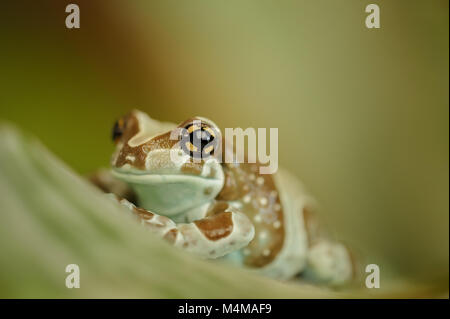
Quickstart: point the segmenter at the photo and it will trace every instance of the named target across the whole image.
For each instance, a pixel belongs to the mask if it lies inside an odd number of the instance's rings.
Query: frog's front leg
[[[175,246],[204,258],[217,258],[239,249],[247,245],[254,238],[254,226],[246,216],[224,202],[216,202],[210,207],[209,211],[213,213],[204,218],[188,223],[176,223],[171,219],[165,216],[159,215],[134,205],[127,200],[119,197],[111,193],[111,197],[127,208],[135,217],[153,233],[165,239]]]

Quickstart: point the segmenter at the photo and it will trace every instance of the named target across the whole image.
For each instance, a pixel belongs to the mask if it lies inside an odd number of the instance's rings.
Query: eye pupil
[[[207,144],[213,140],[213,138],[210,133],[209,133],[202,128],[195,131],[190,134],[190,140],[192,144],[196,146],[200,146],[202,150]]]
[[[182,149],[188,154],[192,157],[199,158],[206,158],[213,154],[215,146],[210,144],[215,140],[215,137],[212,129],[208,127],[205,123],[201,123],[201,125],[191,124],[184,128],[188,131],[185,135],[186,139],[186,143],[182,143]]]

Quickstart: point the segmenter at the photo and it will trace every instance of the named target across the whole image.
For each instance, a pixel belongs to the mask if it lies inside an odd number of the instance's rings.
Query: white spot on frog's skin
[[[260,176],[261,177],[256,178],[256,184],[260,186],[262,186],[264,183],[264,178]]]
[[[261,233],[260,231],[259,238],[260,240],[264,240],[267,239],[268,235],[267,232],[263,231]]]
[[[259,201],[262,206],[266,206],[268,203],[268,201],[266,197],[261,197],[260,196]]]
[[[273,223],[273,227],[276,229],[280,228],[281,224],[282,223],[278,220]]]
[[[258,214],[254,216],[254,220],[255,222],[260,223],[262,220],[261,215]]]
[[[124,170],[128,170],[132,169],[132,167],[129,163],[126,163],[120,168]]]
[[[255,178],[255,174],[251,174],[250,173],[249,178],[251,181],[255,180],[256,176]]]
[[[135,160],[135,156],[129,155],[127,155],[126,158],[126,160],[128,160],[132,162],[136,161]]]
[[[251,196],[249,195],[245,195],[243,198],[243,202],[246,203],[250,203],[251,199]]]
[[[121,199],[119,202],[123,205],[127,207],[128,208],[132,211],[135,207],[135,205],[134,205],[128,201],[124,199]]]
[[[262,255],[267,257],[268,256],[269,256],[271,251],[269,250],[271,249],[264,249],[262,253]]]
[[[238,210],[242,209],[242,203],[238,201],[232,201],[234,202],[229,202],[230,206],[230,207],[234,208]]]

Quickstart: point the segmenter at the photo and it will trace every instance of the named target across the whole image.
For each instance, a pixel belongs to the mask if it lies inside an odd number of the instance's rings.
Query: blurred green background
[[[2,4],[0,15],[0,118],[14,123],[37,136],[58,156],[82,175],[106,166],[113,148],[110,138],[111,126],[115,119],[132,108],[142,109],[157,119],[178,122],[196,114],[210,118],[222,127],[279,127],[279,163],[298,175],[318,200],[328,225],[338,237],[353,246],[366,262],[380,265],[382,275],[393,277],[404,276],[412,280],[438,281],[448,286],[449,224],[449,33],[448,1],[215,1],[76,1],[81,12],[81,28],[69,30],[65,26],[67,1],[12,1]],[[366,29],[365,5],[376,2],[381,8],[381,29]]]

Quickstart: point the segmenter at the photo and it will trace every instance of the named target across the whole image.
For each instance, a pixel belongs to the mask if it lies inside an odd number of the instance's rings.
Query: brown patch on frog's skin
[[[195,221],[194,222],[197,227],[209,240],[216,241],[220,239],[224,238],[228,236],[232,233],[233,228],[232,213],[230,212],[224,212],[216,215],[199,220]]]
[[[147,155],[151,150],[166,149],[170,149],[179,141],[170,139],[171,131],[157,136],[146,142],[134,147],[129,145],[129,140],[137,134],[139,133],[139,122],[135,115],[132,113],[125,117],[125,128],[124,133],[120,140],[122,146],[117,155],[115,162],[111,163],[116,167],[121,167],[126,164],[130,164],[134,168],[142,170],[146,170],[145,164]],[[135,158],[131,161],[130,157]]]
[[[239,199],[239,198],[242,194],[241,193],[242,191],[242,187],[238,187],[237,179],[235,177],[235,171],[231,169],[224,169],[224,184],[222,189],[218,196],[218,199],[222,200],[231,201]],[[223,168],[226,165],[222,165]]]
[[[178,230],[174,228],[170,230],[162,237],[166,240],[171,244],[175,243],[178,234]]]
[[[199,175],[202,173],[203,167],[203,161],[202,163],[198,163],[186,162],[188,163],[184,163],[181,167],[181,172],[185,174],[194,175]]]
[[[213,216],[223,212],[225,212],[228,210],[229,206],[229,205],[227,202],[223,201],[214,201],[212,205],[210,205],[206,214],[206,217],[211,216]]]
[[[244,250],[247,252],[244,256],[244,263],[249,266],[256,267],[262,267],[273,261],[283,247],[284,240],[285,236],[283,212],[279,196],[272,176],[267,174],[259,174],[259,163],[245,163],[241,164],[229,163],[221,164],[224,169],[225,181],[223,189],[217,196],[217,200],[228,200],[238,201],[241,205],[240,210],[252,221],[255,228],[255,237]]]
[[[147,220],[151,220],[154,216],[154,214],[142,208],[138,207],[133,207],[133,213],[139,217],[140,219]]]

